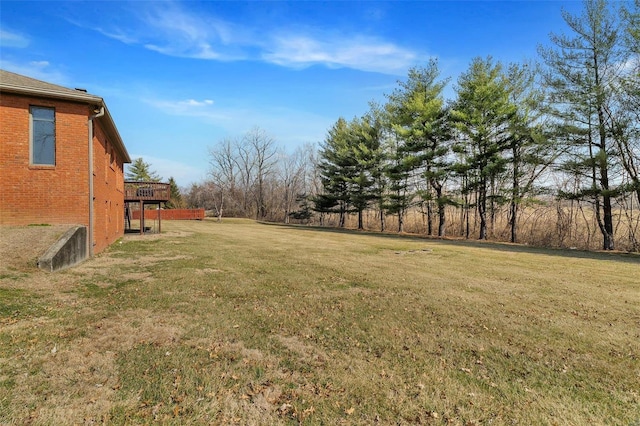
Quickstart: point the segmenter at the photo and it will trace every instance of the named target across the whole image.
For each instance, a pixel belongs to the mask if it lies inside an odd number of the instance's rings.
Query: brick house
[[[58,224],[83,225],[87,228],[89,256],[100,252],[124,234],[124,164],[131,160],[103,99],[79,89],[70,89],[6,71],[0,69],[0,225]]]

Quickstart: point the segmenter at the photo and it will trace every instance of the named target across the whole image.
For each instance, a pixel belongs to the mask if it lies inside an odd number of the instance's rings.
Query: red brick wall
[[[88,169],[88,118],[91,110],[88,104],[52,100],[1,93],[0,98],[0,225],[57,224],[74,224],[89,225],[89,213],[88,202],[89,192]],[[94,224],[94,252],[98,253],[123,233],[123,180],[122,159],[117,159],[113,170],[109,165],[105,171],[105,137],[97,122],[94,143],[94,193],[95,197]],[[29,105],[55,107],[56,151],[56,166],[31,166],[29,159]]]
[[[94,252],[98,253],[124,234],[124,179],[122,159],[117,154],[112,144],[103,131],[98,118],[94,123],[94,141],[93,145],[94,155]]]
[[[0,168],[1,184],[0,223],[22,225],[37,223],[66,224],[81,224],[88,225],[88,172],[87,125],[88,105],[17,96],[3,93],[0,97]],[[54,107],[56,115],[56,166],[29,166],[29,105]]]

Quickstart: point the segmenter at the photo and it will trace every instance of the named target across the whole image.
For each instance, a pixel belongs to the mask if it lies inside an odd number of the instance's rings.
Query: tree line
[[[252,217],[259,220],[280,221],[287,223],[293,218],[301,220],[311,219],[311,206],[308,201],[308,194],[315,193],[316,189],[313,184],[315,171],[315,147],[308,145],[297,149],[292,153],[288,153],[276,145],[275,139],[262,129],[255,127],[242,136],[225,138],[209,149],[209,160],[210,166],[209,179],[202,183],[193,184],[186,192],[185,201],[192,206],[203,207],[212,212],[220,220],[223,216],[240,217]]]
[[[609,4],[602,0],[587,0],[580,15],[562,12],[571,34],[551,34],[551,46],[539,48],[540,63],[504,64],[489,57],[475,58],[454,84],[455,99],[445,100],[443,93],[451,79],[441,77],[437,61],[431,61],[425,66],[412,68],[382,104],[370,103],[368,112],[352,119],[339,118],[331,127],[317,151],[310,145],[289,154],[277,148],[272,137],[256,127],[239,138],[225,138],[210,149],[211,179],[188,189],[185,199],[190,204],[206,207],[219,216],[243,216],[266,220],[317,221],[343,227],[352,219],[359,230],[367,227],[404,232],[410,213],[423,219],[427,235],[506,239],[513,242],[530,241],[520,235],[523,224],[531,221],[530,211],[555,211],[552,221],[548,216],[526,229],[529,234],[539,227],[552,228],[556,241],[537,243],[559,245],[577,231],[579,218],[589,239],[598,230],[603,250],[616,249],[616,232],[624,248],[639,251],[640,163],[640,0],[624,4]]]

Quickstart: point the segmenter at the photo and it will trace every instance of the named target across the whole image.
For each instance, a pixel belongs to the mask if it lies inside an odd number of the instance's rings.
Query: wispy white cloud
[[[52,83],[64,86],[69,86],[69,80],[68,76],[47,61],[33,61],[25,63],[18,63],[3,59],[2,62],[2,68],[9,71]]]
[[[206,99],[202,101],[198,101],[193,99],[189,99],[189,100],[183,102],[187,105],[195,107],[200,107],[204,106],[213,105],[215,101],[207,99]]]
[[[147,104],[160,110],[169,115],[188,116],[206,118],[217,121],[223,121],[227,119],[226,113],[214,108],[214,101],[209,99],[199,100],[192,99],[182,100],[173,100],[151,99],[147,98],[142,100]]]
[[[100,33],[109,38],[111,38],[121,42],[125,44],[129,44],[131,45],[136,44],[139,42],[137,38],[123,30],[118,28],[115,28],[111,30],[106,30],[100,27],[93,27],[92,29]]]
[[[226,57],[219,52],[213,50],[211,46],[207,43],[201,43],[196,45],[178,46],[172,45],[162,46],[150,43],[143,45],[146,49],[170,56],[209,60],[231,60],[231,58]]]
[[[243,55],[236,47],[237,37],[242,33],[242,29],[234,25],[211,16],[201,15],[188,12],[178,3],[170,1],[166,2],[152,2],[136,3],[136,8],[127,10],[123,14],[129,18],[112,22],[103,26],[95,26],[91,23],[84,23],[76,18],[68,18],[69,22],[84,28],[89,28],[117,41],[131,45],[139,45],[149,50],[169,56],[209,60],[218,60],[225,61],[245,59]]]
[[[13,32],[6,29],[0,29],[0,46],[6,47],[17,48],[24,48],[28,47],[30,42],[28,38],[24,35]]]
[[[200,15],[186,11],[178,3],[164,2],[146,9],[142,18],[148,26],[155,28],[160,33],[169,36],[175,37],[190,44],[194,43],[197,44],[204,40],[214,40],[224,45],[233,42],[233,35],[238,29],[234,29],[232,24],[207,15]]]
[[[146,7],[136,9],[134,22],[128,22],[126,26],[121,23],[113,23],[111,28],[92,28],[110,38],[129,44],[135,44],[164,55],[207,60],[226,61],[249,60],[262,61],[285,67],[297,69],[318,65],[334,68],[347,68],[389,74],[404,74],[408,67],[427,58],[426,54],[414,50],[371,35],[333,31],[316,28],[293,29],[280,26],[276,28],[259,28],[223,20],[214,16],[187,10],[184,4],[169,2],[136,3]]]
[[[275,37],[272,44],[262,56],[266,60],[283,66],[294,67],[305,67],[316,64],[322,64],[334,68],[350,68],[392,74],[403,73],[420,59],[420,55],[408,49],[402,48],[391,43],[373,38],[360,36],[356,37],[330,37],[314,38],[303,35],[289,34]]]

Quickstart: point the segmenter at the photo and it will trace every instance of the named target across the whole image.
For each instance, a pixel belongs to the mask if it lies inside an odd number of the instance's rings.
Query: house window
[[[31,139],[30,143],[31,153],[31,163],[35,165],[55,165],[55,112],[54,108],[30,106],[31,130]]]

